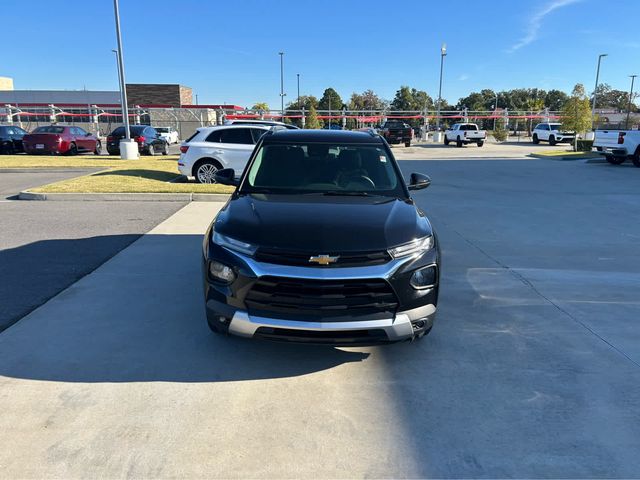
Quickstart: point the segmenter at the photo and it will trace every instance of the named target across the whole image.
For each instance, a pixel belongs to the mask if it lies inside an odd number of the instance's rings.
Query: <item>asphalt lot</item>
[[[93,270],[181,207],[180,203],[166,202],[38,202],[8,200],[26,188],[74,177],[94,170],[37,171],[0,171],[0,213],[0,276],[3,280],[0,284],[0,331],[80,278]]]
[[[637,477],[640,467],[640,300],[640,252],[639,169],[598,163],[522,160],[402,161],[404,172],[419,171],[432,175],[433,187],[416,193],[416,201],[430,214],[443,246],[442,290],[437,322],[432,334],[421,342],[380,347],[340,349],[263,343],[210,335],[205,324],[200,279],[201,234],[217,205],[191,203],[93,272],[0,335],[0,477],[309,477]]]

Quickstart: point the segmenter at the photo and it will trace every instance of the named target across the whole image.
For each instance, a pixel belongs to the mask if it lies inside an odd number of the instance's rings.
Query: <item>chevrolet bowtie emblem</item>
[[[316,263],[320,265],[328,265],[332,263],[334,263],[338,260],[339,256],[334,256],[326,255],[322,254],[324,255],[311,256],[309,259],[309,263]]]

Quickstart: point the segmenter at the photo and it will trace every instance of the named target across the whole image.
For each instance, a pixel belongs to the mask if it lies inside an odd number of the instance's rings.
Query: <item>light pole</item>
[[[298,108],[301,108],[300,101],[300,73],[297,73],[297,100]]]
[[[631,81],[631,86],[629,96],[628,108],[625,126],[625,129],[628,129],[630,114],[630,112],[632,104],[633,95],[634,81],[637,76],[637,75],[633,74],[635,75],[630,75]]]
[[[443,69],[444,57],[447,55],[446,50],[446,44],[443,43],[441,47],[441,63],[440,68],[439,91],[438,97],[437,114],[437,118],[436,131],[440,131],[440,117],[441,99],[442,87]]]
[[[121,81],[120,74],[120,64],[119,60],[118,51],[117,49],[112,49],[111,51],[113,52],[115,56],[118,75],[119,90],[120,90]],[[120,98],[121,108],[122,106],[122,100],[121,91],[119,91],[120,94]]]
[[[602,58],[608,56],[608,54],[600,54],[598,57],[596,76],[595,85],[593,96],[592,105],[592,128],[593,130],[595,119],[595,115],[596,101],[597,91],[599,80],[599,75],[601,62]]]
[[[280,73],[281,73],[280,77],[281,83],[280,95],[281,99],[281,121],[284,121],[284,98],[286,94],[284,93],[283,68],[283,60],[284,52],[279,52],[280,58]]]
[[[123,56],[122,40],[121,35],[120,24],[119,5],[118,0],[114,0],[114,9],[116,32],[118,46],[117,51],[120,86],[121,105],[123,120],[125,131],[125,139],[120,141],[120,153],[122,159],[138,159],[137,144],[135,152],[130,144],[131,142],[127,101],[125,76]]]
[[[498,105],[498,94],[496,91],[495,98],[495,103],[493,123],[493,129],[495,132],[496,126],[496,117]]]

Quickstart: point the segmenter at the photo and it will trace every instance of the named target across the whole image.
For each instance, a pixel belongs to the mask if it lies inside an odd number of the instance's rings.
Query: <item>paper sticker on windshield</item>
[[[386,156],[382,155],[380,155],[379,160],[380,158],[380,162],[385,163],[386,163],[387,159],[386,160]]]

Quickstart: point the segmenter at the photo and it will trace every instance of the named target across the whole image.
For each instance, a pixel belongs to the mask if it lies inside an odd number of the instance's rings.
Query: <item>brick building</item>
[[[192,88],[176,84],[131,84],[127,83],[126,88],[128,105],[165,105],[175,107],[180,107],[184,105],[191,105],[193,102]]]

